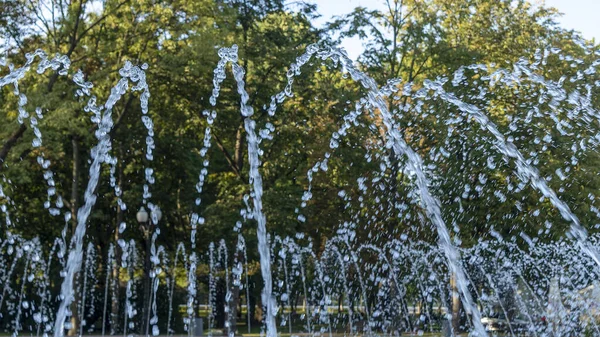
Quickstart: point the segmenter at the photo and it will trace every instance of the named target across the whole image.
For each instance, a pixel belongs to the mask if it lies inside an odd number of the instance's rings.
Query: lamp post
[[[149,222],[153,222],[155,226],[162,218],[162,211],[157,207],[156,207],[152,210],[150,214],[146,211],[146,209],[142,206],[138,211],[136,214],[136,218],[138,222],[141,225],[150,225]]]
[[[137,221],[141,224],[145,224],[148,220],[149,215],[148,213],[143,206],[142,206],[137,213],[136,216]]]
[[[152,293],[151,288],[151,256],[152,234],[154,226],[156,226],[162,217],[162,213],[158,207],[154,207],[149,214],[143,206],[136,212],[136,219],[140,225],[140,229],[142,233],[145,251],[144,266],[145,277],[144,280],[144,295],[143,320],[145,327],[146,336],[149,336],[150,305]]]

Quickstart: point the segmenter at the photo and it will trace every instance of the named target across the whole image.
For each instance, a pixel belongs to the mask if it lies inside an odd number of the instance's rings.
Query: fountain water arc
[[[245,216],[256,221],[260,270],[264,284],[262,299],[266,314],[264,321],[267,337],[277,337],[277,319],[282,316],[273,284],[285,284],[286,306],[291,307],[292,273],[298,272],[303,284],[307,330],[313,334],[318,328],[332,336],[338,322],[328,311],[332,280],[327,273],[331,272],[327,257],[331,253],[339,268],[345,269],[343,250],[351,257],[357,271],[368,324],[365,331],[369,335],[376,334],[375,314],[366,302],[373,289],[363,277],[359,266],[360,254],[372,255],[382,269],[376,277],[393,279],[395,295],[401,300],[409,296],[398,273],[407,272],[413,282],[426,271],[431,274],[426,283],[415,282],[418,294],[433,294],[437,288],[440,305],[445,302],[438,267],[426,262],[429,256],[443,256],[449,273],[455,275],[461,300],[469,317],[473,336],[487,336],[479,307],[488,298],[498,298],[503,282],[517,293],[517,279],[521,279],[539,307],[543,301],[540,297],[544,288],[560,288],[556,298],[562,296],[572,303],[584,303],[574,291],[597,274],[600,263],[597,238],[589,234],[576,215],[543,178],[535,166],[480,108],[444,88],[445,79],[423,82],[424,88],[414,98],[422,101],[434,96],[476,121],[491,137],[497,152],[515,162],[518,179],[541,193],[570,225],[570,234],[577,244],[577,248],[568,247],[567,241],[541,245],[521,234],[530,247],[527,253],[512,242],[500,242],[512,255],[503,256],[510,269],[494,279],[485,266],[463,262],[463,256],[482,257],[490,247],[482,241],[471,249],[458,248],[452,241],[450,232],[442,215],[442,203],[432,190],[433,183],[424,160],[401,135],[395,113],[384,99],[394,93],[400,82],[394,79],[381,89],[370,76],[358,70],[343,51],[311,45],[288,69],[285,89],[272,97],[270,106],[264,108],[269,116],[274,116],[278,106],[292,96],[294,79],[311,59],[332,60],[357,83],[361,84],[368,93],[344,119],[345,123],[330,139],[333,145],[363,111],[381,115],[385,142],[395,155],[406,160],[402,169],[412,173],[414,193],[410,195],[427,217],[420,222],[433,224],[438,236],[438,245],[406,249],[405,256],[419,256],[419,264],[412,262],[408,271],[400,271],[397,261],[389,261],[387,252],[396,259],[398,250],[412,243],[395,241],[379,247],[374,243],[366,243],[357,247],[343,234],[330,239],[322,256],[318,256],[311,245],[304,247],[290,239],[269,242],[263,200],[263,179],[260,170],[261,141],[268,132],[258,132],[245,81],[245,71],[238,63],[237,46],[219,50],[220,60],[214,74],[211,105],[216,106],[221,84],[226,79],[226,68],[230,63],[240,100],[240,109],[248,144],[250,199]],[[83,249],[87,222],[96,201],[102,164],[108,164],[113,179],[116,160],[111,155],[112,108],[128,90],[141,92],[142,119],[148,131],[146,158],[152,161],[153,125],[147,114],[150,93],[143,66],[137,67],[127,62],[120,72],[121,77],[105,104],[99,107],[90,92],[92,84],[84,81],[80,71],[73,75],[73,81],[79,87],[78,96],[90,98],[85,111],[91,112],[98,129],[96,133],[97,145],[93,148],[84,205],[77,211],[77,226],[69,246],[60,293],[60,302],[52,327],[55,337],[63,337],[69,316],[76,315],[85,320],[87,303],[96,296],[88,290],[89,282],[96,282],[96,276],[89,273],[97,262],[90,242],[84,255]],[[136,323],[134,270],[137,257],[135,242],[118,242],[130,279],[127,283],[124,335],[130,330],[145,328],[147,334],[158,335],[158,290],[161,285],[159,277],[170,261],[164,247],[154,245],[160,232],[156,230],[151,237],[150,259],[152,264],[150,297],[142,323]],[[540,57],[530,66],[520,61],[513,72],[491,69],[477,64],[468,69],[493,72],[486,80],[492,85],[525,79],[548,89],[552,96],[550,116],[560,132],[564,126],[556,113],[560,101],[577,106],[570,114],[584,113],[587,126],[600,115],[591,105],[592,86],[587,85],[587,96],[582,96],[578,90],[566,92],[559,82],[547,81],[534,71],[544,61]],[[24,277],[40,268],[48,271],[57,246],[64,255],[68,246],[64,239],[55,241],[45,264],[38,261],[39,241],[1,241],[0,250],[10,256],[14,246],[18,247],[10,263],[1,268],[3,280],[9,280],[16,270]],[[36,135],[35,144],[41,144],[42,136],[35,116],[30,117],[25,108],[27,97],[19,92],[18,83],[31,68],[35,59],[39,58],[38,74],[52,68],[62,76],[68,75],[69,60],[60,56],[50,59],[41,51],[27,56],[25,65],[0,78],[0,87],[12,84],[19,99],[19,122],[23,124],[28,117]],[[198,214],[192,214],[191,248],[187,253],[184,243],[178,244],[171,269],[176,271],[181,253],[188,269],[188,327],[192,322],[197,293],[196,267],[203,258],[196,254],[195,237],[197,227],[205,222]],[[227,259],[228,246],[222,240],[217,249],[218,260],[226,278],[226,311],[230,308],[231,286],[240,287],[243,268],[237,254]],[[0,311],[9,296],[17,298],[13,329],[15,335],[24,329],[21,321],[31,302],[24,299],[26,287],[34,287],[35,277],[22,282],[19,289],[11,289],[8,282],[4,285],[0,302]],[[536,336],[544,335],[549,328],[539,325],[524,296],[517,294],[515,300],[528,320],[529,330]],[[48,205],[52,200],[57,207],[47,207],[52,215],[63,214],[68,223],[70,214],[62,211],[62,202],[51,190],[54,185],[52,171],[44,175],[48,188]],[[571,333],[577,328],[564,325],[564,317],[582,312],[557,305],[560,315],[552,316],[552,328]],[[307,174],[309,185],[303,197],[303,209],[312,194],[312,175],[320,169],[325,171],[331,154],[327,153]],[[277,244],[289,247],[295,262],[289,271],[286,256],[274,260],[272,250]],[[146,167],[143,201],[151,210],[157,207],[147,201],[151,196],[149,185],[153,183],[153,170]],[[209,307],[214,303],[214,246],[210,247]],[[556,258],[564,270],[547,271],[535,264],[541,256],[548,260]],[[211,145],[210,126],[216,117],[215,111],[205,113],[209,127],[205,130],[202,157]],[[524,267],[511,265],[511,259],[531,268],[526,272],[544,275],[534,283],[524,275]],[[173,275],[170,287],[167,335],[170,331],[175,279]],[[39,313],[43,318],[47,302],[46,285],[42,281]],[[82,295],[79,312],[69,313],[76,291]],[[201,192],[208,173],[206,159],[196,189]],[[236,249],[244,251],[244,262],[248,262],[244,238],[239,234]],[[310,314],[309,296],[320,297],[319,306]],[[463,68],[454,74],[454,85],[461,85]],[[352,334],[355,324],[351,308],[347,321]],[[83,283],[81,292],[76,289],[76,274],[82,275]],[[343,279],[343,291],[348,301],[352,290]],[[434,320],[434,314],[426,304],[424,308],[429,323]],[[510,335],[516,335],[517,323],[508,321]],[[108,288],[104,292],[103,322],[106,317]],[[277,282],[276,263],[280,264],[284,279]],[[593,320],[583,325],[597,332],[599,325]],[[8,227],[13,223],[8,210],[2,208]],[[41,156],[37,160],[45,170],[51,163]],[[122,208],[121,191],[111,181]],[[249,311],[248,269],[246,265],[247,306]],[[37,334],[41,333],[43,322],[36,319]],[[509,309],[502,302],[500,308],[508,318]],[[10,199],[0,185],[0,198]],[[409,310],[401,309],[410,325]],[[109,253],[108,260],[114,259],[115,245]],[[473,288],[477,281],[488,290]],[[554,277],[566,280],[555,286]],[[291,314],[286,317],[292,332]],[[235,334],[226,322],[228,335]],[[484,280],[476,280],[477,274],[485,275]],[[312,262],[313,271],[304,268]],[[107,285],[111,275],[107,272],[105,279]],[[37,118],[42,118],[41,111],[36,111]],[[85,271],[81,273],[85,255]],[[575,261],[583,255],[586,259]],[[83,334],[83,324],[78,333]]]

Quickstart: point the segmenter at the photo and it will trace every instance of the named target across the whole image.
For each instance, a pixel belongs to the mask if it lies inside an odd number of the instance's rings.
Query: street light
[[[149,214],[148,213],[143,206],[139,209],[139,210],[136,215],[136,220],[141,224],[147,223]]]
[[[162,216],[162,211],[157,207],[156,207],[152,210],[150,214],[146,211],[146,209],[142,206],[136,214],[136,220],[142,225],[146,224],[151,220],[155,225],[161,220]]]
[[[148,336],[150,320],[150,308],[149,304],[151,300],[152,295],[150,280],[155,278],[151,274],[152,263],[151,260],[152,247],[153,243],[151,237],[152,225],[157,225],[162,217],[162,213],[159,208],[155,206],[151,206],[151,210],[150,215],[146,210],[143,205],[136,214],[136,219],[140,225],[140,228],[143,234],[146,254],[145,253],[144,266],[146,277],[144,280],[144,306],[143,310],[145,323],[146,336]]]

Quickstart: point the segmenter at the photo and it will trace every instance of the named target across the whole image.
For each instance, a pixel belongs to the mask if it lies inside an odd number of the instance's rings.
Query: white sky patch
[[[558,20],[562,27],[579,31],[585,39],[595,39],[597,43],[600,41],[600,24],[598,24],[598,16],[600,13],[600,0],[545,0],[547,7],[554,7],[564,14]],[[341,16],[350,13],[356,6],[362,6],[371,9],[377,9],[382,10],[386,9],[385,0],[308,0],[312,3],[317,4],[317,10],[322,16],[314,24],[319,27],[323,26],[326,22],[331,20],[335,16]],[[357,59],[364,49],[363,42],[356,38],[349,38],[342,41],[342,46],[353,60]],[[544,0],[532,0],[531,3],[538,4],[544,2]]]

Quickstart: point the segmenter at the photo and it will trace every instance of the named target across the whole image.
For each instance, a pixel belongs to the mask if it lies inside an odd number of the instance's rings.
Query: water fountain
[[[304,68],[316,61],[337,68],[364,88],[366,94],[342,120],[342,125],[331,135],[329,152],[306,173],[308,184],[297,212],[298,222],[311,221],[304,214],[313,195],[312,182],[318,174],[327,175],[329,164],[350,128],[376,128],[383,139],[371,146],[382,151],[375,156],[380,168],[357,179],[358,198],[353,199],[342,189],[337,196],[348,205],[372,199],[381,204],[386,197],[400,218],[410,219],[409,207],[422,210],[415,222],[437,234],[437,244],[407,237],[357,239],[357,230],[376,209],[361,211],[346,207],[354,221],[340,221],[338,231],[318,248],[302,233],[286,238],[270,235],[263,205],[263,185],[260,167],[263,141],[276,137],[274,124],[257,125],[245,86],[243,69],[238,63],[237,46],[220,49],[210,104],[215,108],[230,65],[235,80],[248,146],[250,194],[244,199],[243,220],[236,224],[237,242],[230,246],[223,239],[206,247],[196,247],[196,230],[206,222],[200,213],[191,214],[191,243],[178,242],[172,255],[155,242],[160,234],[159,208],[151,202],[150,186],[154,183],[152,164],[154,143],[153,120],[147,115],[152,83],[146,83],[145,66],[125,63],[106,103],[99,105],[81,71],[71,74],[79,98],[88,100],[86,108],[97,128],[84,204],[77,212],[77,228],[69,244],[64,235],[53,242],[25,239],[11,232],[10,198],[5,180],[0,187],[6,234],[0,243],[0,279],[3,283],[0,301],[0,327],[16,335],[24,333],[63,336],[74,314],[80,319],[79,335],[95,329],[103,335],[121,321],[123,334],[172,335],[174,327],[183,326],[190,336],[202,305],[207,313],[208,335],[215,335],[217,306],[226,313],[223,334],[235,337],[235,316],[245,302],[249,333],[251,329],[248,250],[258,248],[262,280],[263,334],[270,337],[286,332],[292,335],[302,332],[317,336],[397,335],[402,332],[441,332],[448,336],[456,336],[457,305],[463,305],[462,329],[481,337],[500,327],[510,335],[547,336],[600,335],[598,319],[599,236],[588,234],[589,225],[583,224],[560,196],[563,186],[554,190],[538,168],[540,153],[547,150],[552,136],[537,138],[529,153],[519,148],[514,134],[521,128],[535,129],[534,120],[550,120],[554,131],[567,136],[574,127],[587,129],[589,134],[572,136],[573,156],[555,174],[563,181],[587,151],[595,151],[600,142],[596,124],[600,117],[592,101],[600,83],[579,85],[584,76],[596,73],[600,60],[587,64],[554,48],[537,52],[532,61],[522,59],[510,70],[491,65],[463,66],[451,76],[425,81],[421,87],[392,78],[383,88],[353,64],[342,50],[312,45],[288,68],[286,89],[274,95],[266,111],[271,118],[293,92],[294,81]],[[496,153],[487,153],[484,166],[493,169],[502,164],[515,172],[505,190],[497,189],[493,194],[502,204],[529,187],[550,204],[570,226],[567,236],[553,241],[534,239],[524,233],[505,239],[491,227],[486,229],[493,239],[479,241],[464,248],[460,243],[460,226],[443,215],[443,198],[436,194],[436,165],[445,159],[457,128],[462,124],[480,128],[479,143],[492,146]],[[127,91],[139,92],[142,120],[147,130],[145,181],[142,203],[151,210],[151,223],[157,225],[149,237],[150,278],[147,304],[138,303],[140,260],[135,242],[121,239],[109,248],[101,277],[95,273],[102,261],[91,242],[84,253],[86,224],[96,201],[96,191],[103,165],[108,167],[118,206],[125,209],[115,177],[116,160],[111,154],[112,108]],[[0,79],[0,87],[13,85],[18,98],[19,124],[28,122],[35,135],[32,146],[41,147],[43,131],[37,122],[44,117],[40,108],[32,116],[26,111],[27,97],[19,91],[19,84],[37,60],[39,75],[50,69],[69,77],[70,60],[61,56],[50,58],[40,51],[27,56],[26,63]],[[448,131],[430,151],[430,158],[422,158],[401,133],[403,113],[410,108],[420,112],[419,116],[447,125]],[[492,101],[502,95],[502,89],[535,97],[540,106],[522,108],[526,112],[511,117],[507,134],[488,117]],[[71,215],[57,193],[50,162],[42,154],[38,158],[47,186],[45,209],[69,222]],[[389,198],[398,192],[378,188],[391,168],[404,172],[413,187],[407,197],[411,205]],[[539,71],[551,56],[571,64],[574,75],[557,81],[544,78]],[[461,195],[477,194],[489,187],[490,173],[480,173],[473,184],[461,186]],[[217,117],[216,111],[204,111],[207,121],[201,157],[205,157],[212,141],[211,126]],[[258,247],[248,247],[240,229],[255,220]],[[50,286],[52,261],[59,261],[62,284],[57,294]],[[112,301],[125,301],[123,317],[109,317],[106,305]],[[118,250],[126,275],[117,281],[110,272]],[[201,194],[211,166],[204,159],[196,188]],[[178,273],[187,274],[186,292],[175,297]],[[125,294],[109,291],[110,282],[126,282]],[[378,116],[379,124],[363,125],[361,115]],[[442,120],[436,109],[448,109],[450,116]],[[178,321],[174,319],[178,305],[186,308]],[[103,277],[105,289],[95,289]],[[104,304],[101,309],[93,306],[97,299]],[[121,223],[118,232],[126,231],[126,223]],[[164,298],[167,310],[158,310]],[[86,322],[101,313],[93,325]],[[77,299],[78,311],[69,309]],[[297,324],[303,325],[302,331],[293,331]],[[464,208],[458,197],[459,213]],[[216,291],[221,282],[225,291]],[[392,163],[390,156],[402,159]]]

